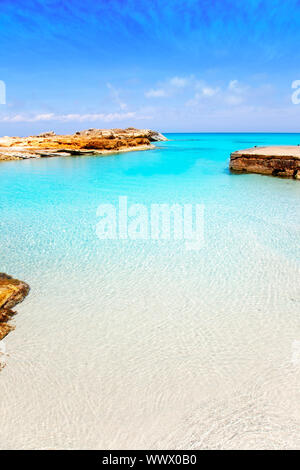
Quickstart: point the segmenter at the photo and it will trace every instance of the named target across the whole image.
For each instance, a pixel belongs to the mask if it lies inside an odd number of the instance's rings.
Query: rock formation
[[[12,309],[19,303],[23,301],[28,294],[30,289],[28,285],[24,282],[12,278],[12,277],[2,273],[0,273],[0,340],[4,338],[14,327],[8,323],[12,316],[16,313]]]
[[[269,175],[287,177],[296,179],[300,179],[300,146],[269,146],[267,147],[255,147],[248,149],[238,151],[231,153],[230,164],[230,169],[234,171],[240,172],[259,173]]]
[[[56,135],[53,131],[40,134],[36,136],[22,137],[4,137],[0,138],[0,160],[14,160],[32,158],[90,154],[97,155],[123,151],[138,150],[144,150],[154,148],[150,142],[168,140],[162,134],[148,129],[142,130],[131,128],[125,129],[91,129],[79,131],[72,135]]]

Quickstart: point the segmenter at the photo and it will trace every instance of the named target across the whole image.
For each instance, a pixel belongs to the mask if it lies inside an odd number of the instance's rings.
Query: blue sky
[[[300,78],[300,3],[294,0],[201,0],[92,0],[13,0],[0,0],[0,29],[1,41],[0,79],[6,83],[6,104],[0,104],[0,135],[26,135],[48,130],[64,133],[91,127],[128,127],[152,128],[164,131],[285,131],[296,132],[300,130],[300,105],[291,103],[292,82]]]

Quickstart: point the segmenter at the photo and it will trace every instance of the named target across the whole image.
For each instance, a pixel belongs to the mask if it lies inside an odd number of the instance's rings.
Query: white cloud
[[[19,114],[12,116],[0,116],[0,122],[7,122],[11,123],[24,122],[40,122],[47,121],[70,122],[88,122],[101,121],[106,122],[117,121],[130,118],[136,117],[136,112],[128,112],[126,113],[106,113],[77,114],[57,114],[53,113],[32,115]]]
[[[232,105],[235,106],[241,104],[245,99],[250,90],[248,86],[240,84],[239,80],[234,79],[229,82],[227,90],[224,100],[228,105]]]
[[[120,91],[115,88],[112,84],[108,83],[107,82],[107,86],[109,90],[110,90],[114,101],[117,103],[121,110],[123,110],[127,108],[127,104],[120,99]]]
[[[228,89],[229,91],[234,93],[241,94],[246,93],[248,89],[248,86],[242,85],[241,85],[239,81],[235,79],[236,80],[231,80],[228,85]]]
[[[186,77],[183,77],[175,76],[171,78],[162,83],[159,83],[159,88],[153,88],[144,93],[147,98],[154,98],[167,97],[172,95],[176,93],[180,89],[185,88],[190,82],[190,78]]]
[[[225,102],[230,105],[238,105],[242,103],[243,102],[243,98],[241,96],[233,95],[229,95],[225,97]]]
[[[199,105],[202,100],[205,99],[212,98],[216,96],[221,91],[219,87],[213,87],[203,84],[203,82],[197,82],[196,85],[196,89],[200,90],[196,92],[193,98],[187,101],[186,104],[188,106],[195,106]]]
[[[201,91],[202,91],[202,95],[207,97],[211,97],[215,95],[219,92],[219,88],[213,88],[208,86],[204,86],[206,87],[203,87]]]
[[[27,115],[23,114],[19,114],[8,116],[1,116],[0,119],[1,122],[10,122],[14,123],[21,122],[33,122],[44,121],[53,120],[55,115],[54,113],[46,113],[48,114]]]
[[[236,90],[238,87],[238,80],[232,80],[229,82],[228,89],[231,90]]]
[[[163,89],[151,89],[145,93],[145,96],[148,98],[165,97],[167,94],[165,90]]]
[[[195,106],[199,104],[201,97],[201,93],[196,93],[193,98],[189,100],[186,102],[186,106]]]
[[[189,82],[188,78],[180,77],[176,76],[172,78],[171,78],[169,82],[171,86],[173,86],[177,88],[181,88],[185,87],[188,83]]]
[[[207,84],[205,81],[201,80],[195,80],[194,85],[194,87],[197,91],[198,96],[200,97],[201,95],[205,97],[210,97],[215,96],[218,92],[219,94],[220,89],[219,87],[215,87]]]

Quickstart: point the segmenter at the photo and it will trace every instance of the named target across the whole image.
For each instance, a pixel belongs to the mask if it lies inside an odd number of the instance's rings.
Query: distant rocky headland
[[[9,137],[7,136],[0,138],[0,160],[14,160],[45,157],[54,157],[74,155],[101,155],[111,153],[136,150],[145,150],[155,148],[150,142],[167,140],[165,136],[156,131],[145,129],[142,130],[130,127],[126,129],[90,129],[77,132],[71,135],[57,135],[53,132],[47,132],[35,136],[21,137]]]
[[[243,150],[236,151],[231,153],[230,162],[230,169],[237,172],[242,172],[257,173],[292,178],[300,180],[300,146],[286,146],[275,146],[255,147]]]
[[[28,285],[24,282],[13,278],[3,273],[0,273],[0,341],[14,328],[9,322],[11,318],[16,312],[12,310],[17,304],[23,301],[28,294],[30,289]]]

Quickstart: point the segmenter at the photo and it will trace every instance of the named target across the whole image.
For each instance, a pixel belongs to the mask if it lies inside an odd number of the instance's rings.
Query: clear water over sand
[[[49,159],[0,163],[0,228],[1,270],[27,281],[32,286],[30,296],[18,308],[17,329],[5,339],[7,364],[0,376],[0,419],[0,448],[190,448],[300,448],[300,205],[300,182],[257,175],[231,175],[227,170],[230,151],[257,145],[300,144],[300,135],[260,134],[169,134],[170,142],[157,143],[157,150],[128,153],[104,158],[88,157]],[[205,244],[200,251],[187,251],[182,241],[101,241],[96,237],[97,207],[102,203],[117,203],[119,195],[127,195],[129,203],[197,203],[205,205]]]

